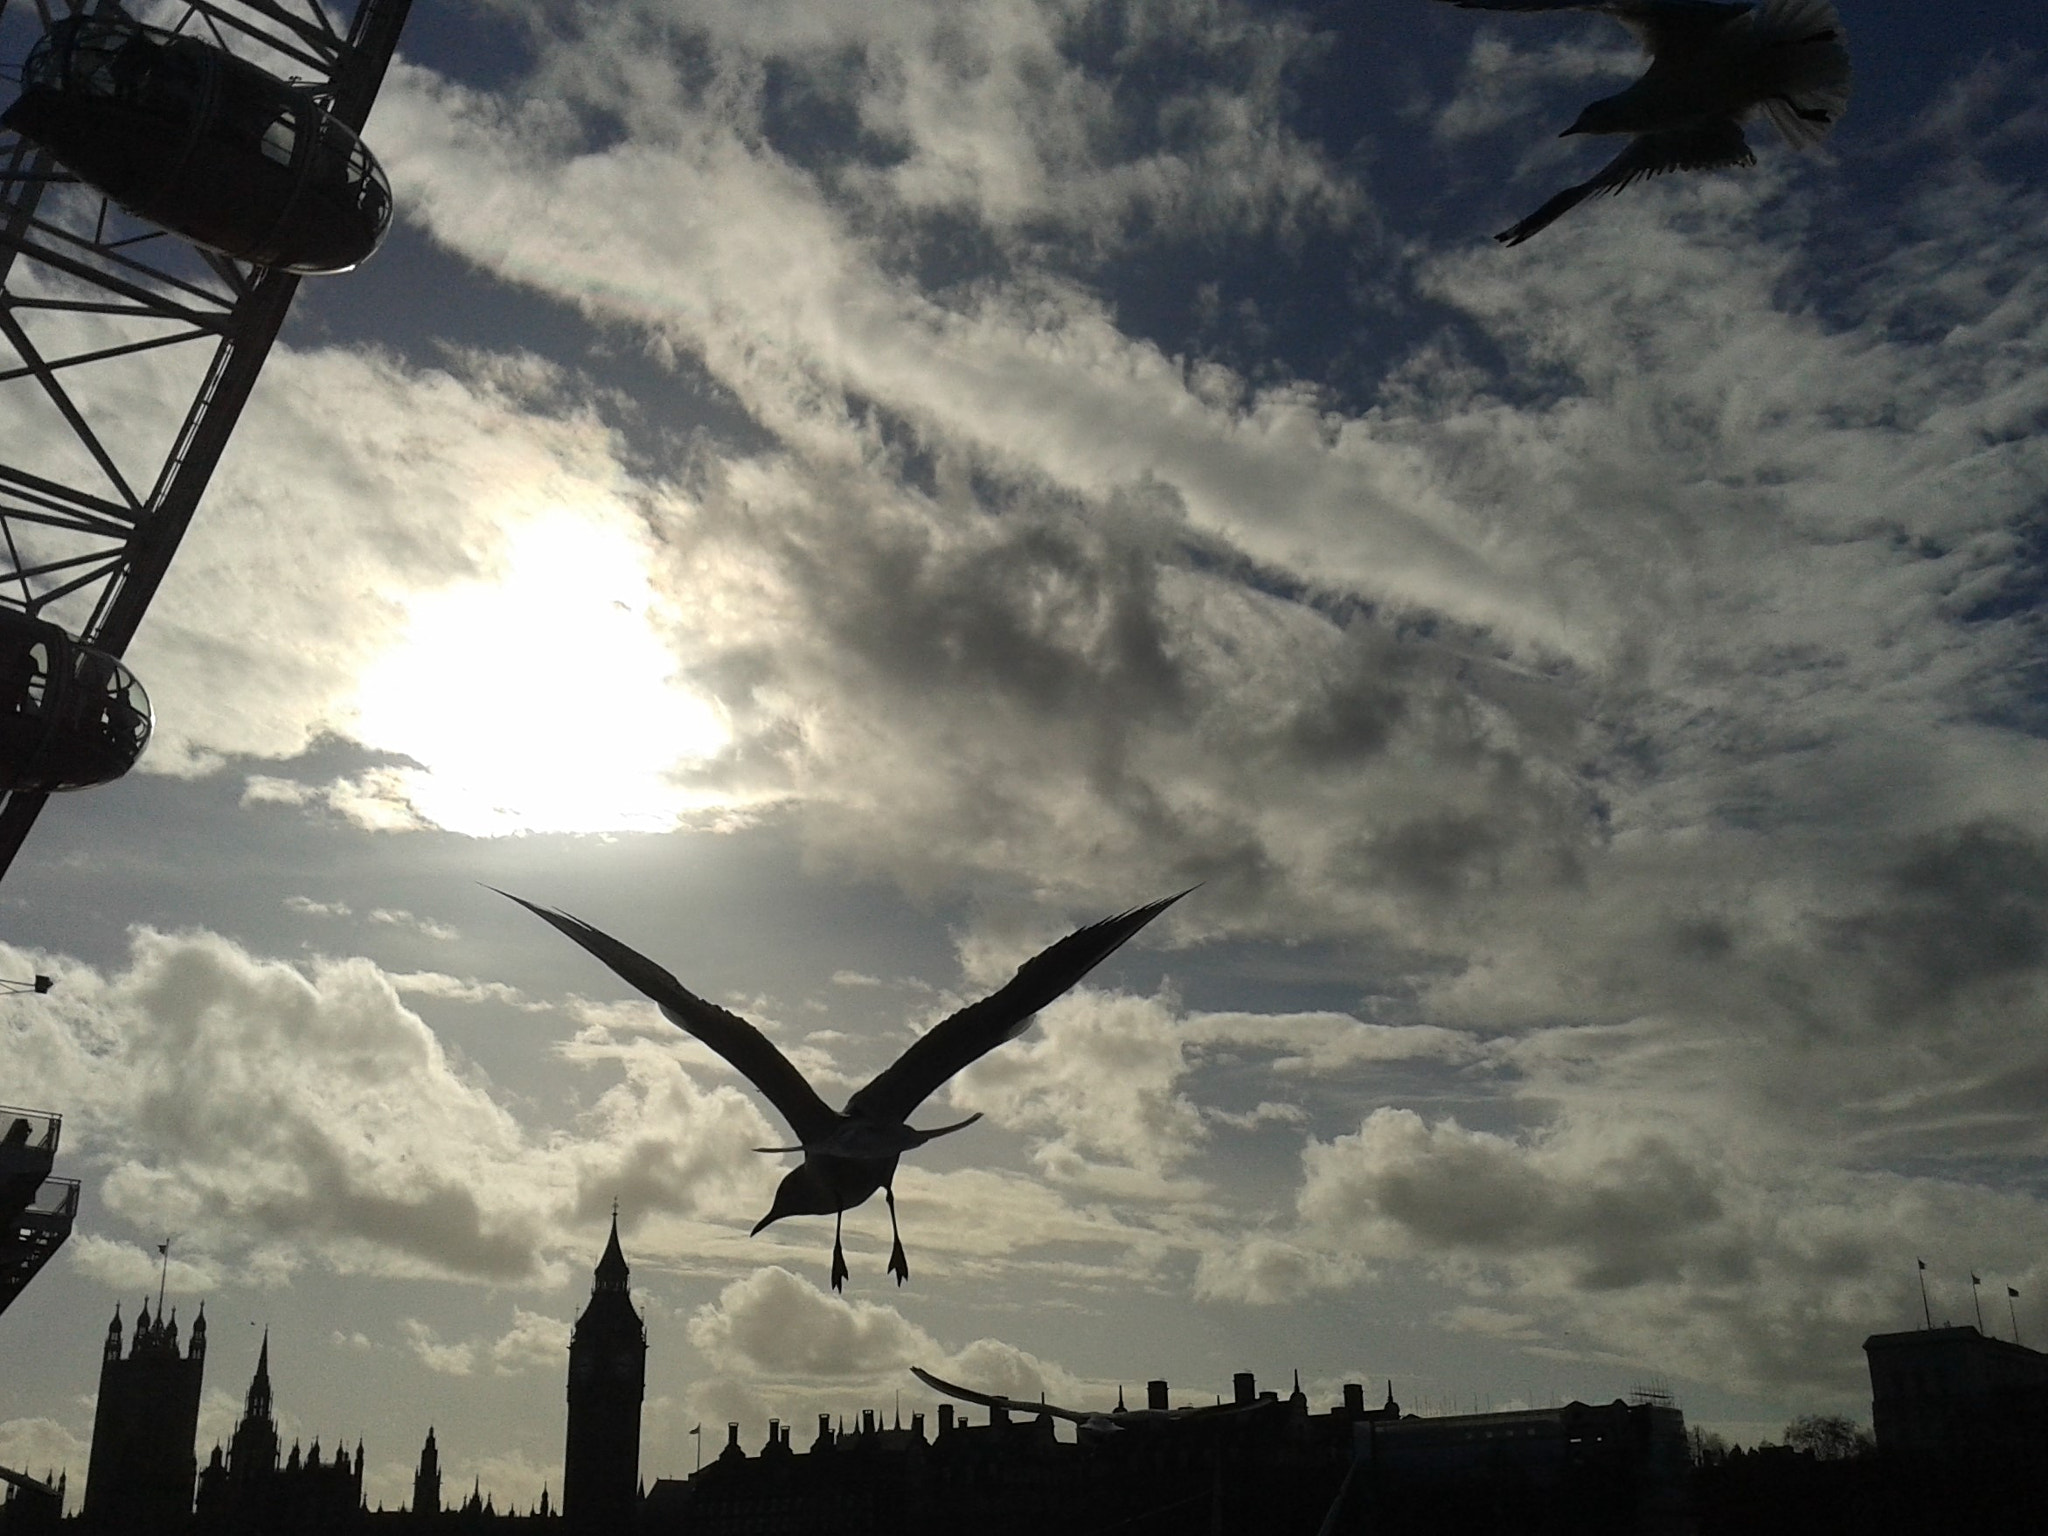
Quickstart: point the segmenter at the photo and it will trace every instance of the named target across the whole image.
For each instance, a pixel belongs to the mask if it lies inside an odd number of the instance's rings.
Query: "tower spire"
[[[247,1417],[269,1419],[272,1415],[272,1389],[268,1371],[268,1331],[266,1326],[263,1333],[258,1360],[246,1397],[245,1406]]]
[[[628,1290],[629,1267],[625,1261],[619,1239],[617,1205],[615,1199],[610,1234],[606,1247],[594,1272],[594,1292],[612,1291],[623,1292]]]

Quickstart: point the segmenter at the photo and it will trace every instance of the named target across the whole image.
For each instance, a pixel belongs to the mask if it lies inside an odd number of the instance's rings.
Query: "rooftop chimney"
[[[1233,1376],[1234,1404],[1245,1405],[1254,1402],[1257,1397],[1254,1374],[1250,1372],[1238,1372]]]
[[[955,1409],[951,1403],[941,1403],[938,1408],[938,1429],[941,1436],[951,1433],[955,1426]]]
[[[1361,1419],[1364,1414],[1364,1387],[1359,1383],[1346,1383],[1343,1388],[1343,1404],[1345,1413],[1353,1419]]]
[[[1154,1411],[1165,1411],[1168,1407],[1168,1382],[1163,1379],[1156,1379],[1147,1382],[1147,1408]]]

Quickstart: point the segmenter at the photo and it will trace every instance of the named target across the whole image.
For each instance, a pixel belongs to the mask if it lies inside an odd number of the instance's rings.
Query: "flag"
[[[161,1257],[167,1258],[167,1254],[169,1245],[169,1239],[155,1246]]]
[[[693,1428],[688,1433],[693,1436],[699,1436],[701,1433],[701,1422]]]
[[[2008,1298],[2017,1299],[2019,1294],[2017,1290],[2008,1286],[2007,1291]]]
[[[1924,1272],[1927,1267],[1924,1260],[1916,1260],[1916,1262],[1920,1271]]]
[[[1978,1275],[1973,1272],[1970,1277],[1974,1288],[1982,1283]]]

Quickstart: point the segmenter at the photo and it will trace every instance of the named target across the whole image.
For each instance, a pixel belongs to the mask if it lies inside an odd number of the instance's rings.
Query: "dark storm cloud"
[[[2010,823],[1977,823],[1916,839],[1904,858],[1885,873],[1882,900],[1865,911],[1831,925],[1833,943],[1869,968],[1870,1004],[1879,1017],[1898,1023],[1924,1023],[1975,993],[1988,1002],[2020,989],[2018,1001],[2048,985],[2048,840]]]

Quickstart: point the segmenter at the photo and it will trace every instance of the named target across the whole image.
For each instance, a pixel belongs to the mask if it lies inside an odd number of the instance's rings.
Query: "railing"
[[[53,1154],[57,1149],[62,1123],[61,1115],[46,1111],[0,1105],[0,1154],[15,1147],[30,1147]]]
[[[74,1179],[52,1178],[44,1180],[18,1219],[19,1225],[25,1228],[30,1226],[45,1227],[61,1224],[68,1230],[77,1213],[80,1195],[80,1182]]]

